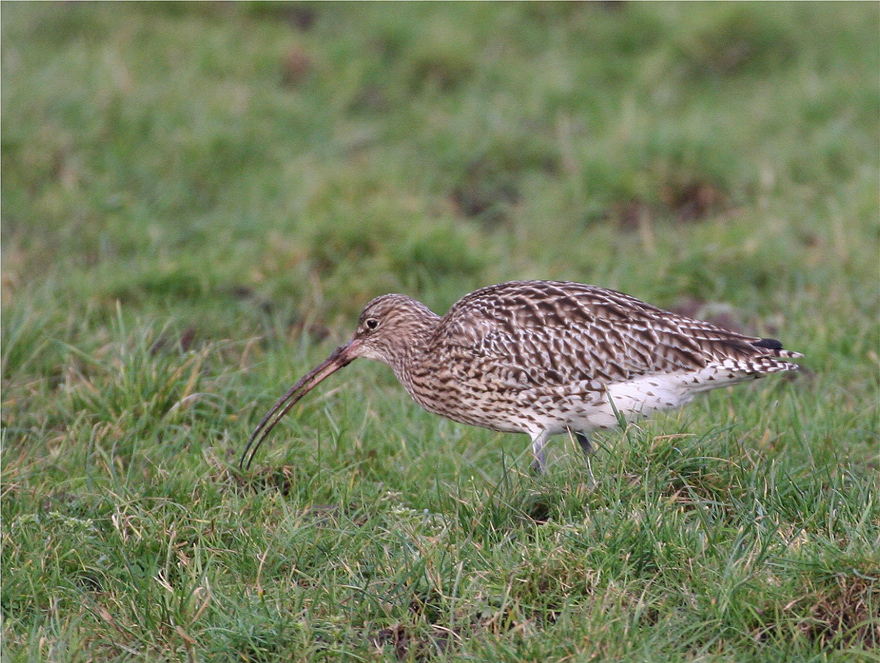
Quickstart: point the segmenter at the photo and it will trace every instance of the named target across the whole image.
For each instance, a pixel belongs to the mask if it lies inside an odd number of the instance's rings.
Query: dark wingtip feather
[[[771,354],[776,357],[796,359],[804,356],[800,353],[784,349],[780,341],[776,339],[768,338],[762,338],[756,341],[752,341],[751,344],[754,348],[770,351]],[[791,370],[795,370],[798,368],[796,364],[791,364]]]
[[[773,350],[782,350],[783,348],[782,344],[779,340],[770,338],[762,338],[759,340],[751,343],[754,347],[763,348]]]

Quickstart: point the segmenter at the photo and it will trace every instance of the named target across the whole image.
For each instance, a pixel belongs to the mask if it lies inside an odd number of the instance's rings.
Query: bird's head
[[[367,304],[361,314],[353,337],[349,343],[353,357],[365,357],[396,367],[424,342],[426,336],[436,324],[438,316],[421,303],[407,296],[398,294],[388,294],[376,298]]]
[[[253,450],[247,463],[249,467],[258,448],[281,418],[303,397],[325,379],[359,357],[376,360],[391,366],[398,372],[413,352],[423,346],[439,317],[418,301],[401,294],[388,294],[376,298],[369,302],[361,313],[355,333],[347,343],[335,349],[327,359],[304,376],[279,399],[254,430],[241,458],[240,465],[244,467],[248,451],[253,445]]]

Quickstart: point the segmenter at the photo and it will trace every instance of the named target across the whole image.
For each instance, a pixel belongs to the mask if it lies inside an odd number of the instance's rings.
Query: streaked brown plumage
[[[528,433],[531,437],[535,468],[544,470],[544,444],[549,436],[565,432],[575,435],[585,453],[590,453],[589,432],[617,425],[619,414],[628,420],[688,403],[696,393],[760,377],[773,372],[796,370],[798,365],[784,360],[803,356],[786,350],[776,340],[743,335],[651,306],[630,296],[600,287],[569,282],[519,281],[485,287],[461,298],[442,318],[411,297],[392,293],[372,300],[362,312],[354,337],[299,381],[275,405],[255,429],[242,456],[242,466],[252,446],[248,468],[260,444],[289,409],[322,380],[360,356],[387,364],[415,401],[428,410],[453,420],[504,432]]]

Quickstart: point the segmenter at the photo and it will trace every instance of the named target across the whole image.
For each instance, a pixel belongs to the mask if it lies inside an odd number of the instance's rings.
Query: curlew
[[[414,299],[397,293],[380,296],[365,305],[353,337],[297,382],[276,403],[256,427],[242,455],[240,465],[250,467],[257,450],[273,428],[300,399],[325,379],[360,356],[387,364],[415,401],[427,410],[453,420],[502,432],[527,433],[532,439],[533,467],[541,473],[545,468],[545,443],[550,436],[562,433],[574,435],[586,455],[591,454],[590,432],[617,426],[621,417],[627,421],[686,404],[698,393],[761,377],[768,373],[797,370],[798,365],[784,360],[803,356],[784,349],[778,340],[744,335],[651,306],[629,295],[595,286],[570,282],[520,281],[485,287],[463,297],[442,317]]]

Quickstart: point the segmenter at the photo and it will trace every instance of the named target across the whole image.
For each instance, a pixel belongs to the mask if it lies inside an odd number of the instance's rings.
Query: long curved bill
[[[335,349],[327,359],[304,376],[278,400],[255,428],[241,457],[240,464],[240,469],[249,469],[257,451],[274,427],[295,404],[311,390],[330,375],[352,362],[358,355],[355,340]],[[248,453],[253,445],[253,449],[248,459]]]

